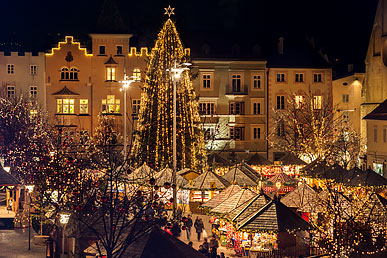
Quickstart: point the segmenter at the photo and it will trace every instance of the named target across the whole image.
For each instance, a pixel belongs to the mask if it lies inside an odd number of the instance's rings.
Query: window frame
[[[255,140],[262,140],[263,127],[261,126],[253,126],[252,129],[252,139]]]
[[[276,83],[287,83],[287,73],[285,72],[275,72],[275,79]],[[277,76],[282,75],[284,76],[279,77]],[[277,80],[280,78],[282,80]],[[281,78],[282,77],[284,78]]]
[[[116,54],[114,55],[119,56],[123,56],[124,55],[123,52],[123,45],[116,45]],[[119,53],[119,47],[121,47],[121,53]]]
[[[198,104],[199,110],[199,114],[202,115],[215,115],[216,113],[216,105],[215,101],[199,101]],[[203,110],[202,106],[205,106],[205,110]],[[208,108],[209,106],[209,110]]]
[[[56,112],[57,110],[56,114],[63,115],[74,115],[75,113],[75,99],[65,98],[57,98],[56,101],[56,105],[57,107]],[[66,113],[65,111],[66,107],[68,111]],[[69,103],[65,103],[65,101],[67,102]]]
[[[7,64],[7,74],[10,75],[14,75],[15,73],[15,65],[13,64]]]
[[[106,72],[106,80],[104,81],[111,82],[116,82],[117,80],[117,67],[115,66],[106,66],[105,70]]]
[[[141,99],[132,99],[132,103],[131,101],[132,107],[132,115],[138,115],[140,110],[141,103]]]
[[[106,52],[106,45],[98,45],[98,55],[102,56],[106,56],[107,55]],[[104,51],[103,52],[105,53],[101,53],[101,47],[103,47]]]
[[[213,80],[214,72],[213,72],[204,71],[200,72],[200,90],[205,91],[212,91],[213,89]],[[209,82],[209,87],[204,87],[208,85]],[[208,78],[203,78],[205,77],[210,77]],[[206,84],[205,82],[206,80]]]
[[[30,86],[29,89],[30,87],[29,94],[30,98],[35,99],[37,98],[38,90],[38,86]]]
[[[342,94],[342,103],[349,103],[349,99],[350,95],[348,94]]]
[[[37,71],[37,65],[35,64],[30,64],[30,75],[35,76],[36,76],[38,72]]]
[[[321,72],[314,72],[313,75],[313,83],[323,83],[323,73]],[[318,79],[318,75],[320,75],[320,81],[315,79],[317,75],[317,79]]]
[[[252,73],[251,78],[251,86],[252,90],[256,91],[260,91],[264,90],[264,75],[260,73]],[[257,85],[259,85],[259,87],[254,87]],[[257,77],[259,78],[256,78]]]
[[[314,95],[313,98],[313,109],[316,110],[321,110],[323,105],[323,96],[321,95]]]
[[[240,72],[233,72],[232,74],[231,72],[230,78],[231,92],[234,93],[242,93],[244,92],[243,85],[243,74]],[[237,81],[238,82],[239,80],[239,85],[238,85]],[[235,84],[234,86],[234,82],[235,80]],[[238,89],[239,86],[239,91]]]
[[[244,141],[245,139],[245,127],[237,126],[232,126],[229,131],[230,139],[231,140],[237,140]],[[238,135],[237,133],[238,131]]]
[[[137,67],[133,69],[132,72],[133,79],[137,82],[140,82],[142,78],[141,69]]]
[[[276,110],[284,110],[285,108],[285,95],[276,95]]]
[[[305,83],[305,73],[303,72],[295,72],[294,75],[294,83]]]
[[[89,114],[89,103],[88,99],[80,99],[79,102],[79,114],[81,115],[85,115]],[[86,103],[82,103],[82,101],[86,101]],[[83,110],[86,109],[86,111]]]
[[[8,98],[15,97],[16,93],[16,87],[13,85],[7,85],[7,96]]]
[[[229,103],[229,114],[232,115],[245,115],[245,102],[243,101],[232,101],[230,102]],[[236,111],[239,110],[239,112]]]
[[[115,95],[107,95],[106,98],[101,100],[101,113],[104,114],[120,114],[121,110],[120,106],[121,104],[120,99],[115,97]],[[113,110],[111,113],[110,110]],[[104,106],[105,104],[105,108],[104,110]],[[110,103],[109,101],[110,99]]]

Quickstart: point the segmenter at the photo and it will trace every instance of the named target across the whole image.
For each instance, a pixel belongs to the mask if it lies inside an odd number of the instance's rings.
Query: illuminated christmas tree
[[[149,163],[156,169],[161,169],[167,166],[171,168],[173,163],[173,149],[172,145],[173,133],[173,84],[170,71],[176,62],[183,63],[189,61],[189,51],[184,49],[174,23],[170,18],[165,22],[152,51],[148,64],[141,102],[138,131],[135,146],[135,153],[138,164]],[[178,170],[184,168],[202,169],[204,165],[204,150],[203,135],[200,126],[200,120],[196,98],[192,85],[190,74],[188,70],[182,72],[180,79],[177,83],[177,166]]]

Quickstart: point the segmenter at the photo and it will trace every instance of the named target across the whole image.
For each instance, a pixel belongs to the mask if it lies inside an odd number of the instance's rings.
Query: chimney
[[[284,47],[283,44],[284,38],[281,36],[278,41],[278,54],[283,55],[284,51]]]

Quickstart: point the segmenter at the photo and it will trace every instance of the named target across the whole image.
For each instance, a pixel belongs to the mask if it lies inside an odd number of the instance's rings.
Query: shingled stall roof
[[[216,153],[211,153],[207,158],[207,162],[210,166],[215,163],[215,165],[219,166],[228,167],[234,165],[230,161],[224,158],[218,154]]]
[[[318,198],[318,194],[315,190],[305,183],[301,183],[298,187],[298,188],[293,191],[289,193],[281,199],[281,202],[287,206],[287,207],[294,208],[298,209],[298,211],[303,212],[310,212],[314,210],[316,199]]]
[[[256,153],[250,157],[247,161],[247,164],[257,166],[265,166],[272,165],[273,163],[264,157],[262,156],[257,153]]]
[[[7,172],[0,166],[0,186],[12,186],[21,185],[21,182],[18,180],[13,176]]]
[[[259,210],[253,213],[249,217],[237,224],[237,230],[241,231],[252,232],[264,232],[269,231],[282,232],[286,232],[289,230],[307,230],[311,228],[311,225],[298,215],[275,198],[264,206]]]
[[[257,182],[258,180],[255,175],[254,175],[249,171],[245,169],[242,170],[240,166],[236,166],[232,168],[226,173],[226,174],[222,176],[224,179],[231,183],[237,184],[241,186],[257,186]]]
[[[328,179],[333,180],[337,183],[344,183],[348,182],[348,177],[350,177],[352,173],[351,171],[348,171],[337,164],[332,165],[334,166],[329,166],[324,162],[320,162],[316,161],[309,164],[303,168],[301,170],[301,174],[304,176],[313,178],[324,179]]]
[[[368,187],[387,187],[387,178],[384,177],[380,175],[371,169],[369,169],[365,170],[365,171],[358,168],[354,168],[354,169],[349,170],[346,182],[344,184],[348,186],[359,187],[357,186]]]
[[[369,120],[387,120],[387,98],[385,101],[378,106],[371,112],[362,119]]]
[[[282,157],[278,160],[283,164],[281,165],[307,165],[307,163],[303,161],[293,154],[291,153],[287,153]]]
[[[184,186],[184,188],[188,189],[205,191],[206,190],[219,190],[227,188],[230,184],[228,181],[217,175],[211,171],[208,171],[203,173],[199,176]]]
[[[155,174],[156,181],[156,185],[161,187],[164,186],[165,183],[170,183],[172,186],[173,180],[173,170],[169,168],[166,168]],[[176,184],[178,187],[182,187],[188,183],[188,180],[179,175],[176,175]]]
[[[282,172],[281,172],[277,174],[272,177],[267,181],[269,181],[273,182],[275,186],[275,183],[280,182],[282,184],[286,183],[287,182],[295,182],[295,180],[286,174]]]
[[[146,231],[141,237],[136,239],[129,245],[123,256],[123,257],[140,258],[204,258],[205,256],[193,248],[189,246],[177,238],[160,229],[160,228],[156,226]]]
[[[242,189],[230,197],[214,208],[210,211],[211,213],[220,214],[224,214],[230,212],[239,206],[250,200],[257,195],[256,193],[248,189]]]
[[[239,166],[240,169],[246,173],[257,182],[262,179],[262,175],[257,171],[250,166],[250,165],[245,162],[241,162]]]
[[[233,210],[228,213],[227,216],[232,222],[237,223],[242,221],[248,217],[253,213],[257,211],[267,204],[271,199],[270,197],[266,195],[262,190],[261,193],[250,200],[241,205],[237,207]]]
[[[145,163],[139,167],[131,173],[128,177],[128,178],[131,183],[142,184],[147,184],[150,179],[155,177],[156,173],[156,172]]]
[[[202,208],[208,208],[210,209],[215,207],[222,203],[222,202],[226,200],[242,189],[240,186],[233,184],[232,184],[225,189],[214,197],[201,205]]]

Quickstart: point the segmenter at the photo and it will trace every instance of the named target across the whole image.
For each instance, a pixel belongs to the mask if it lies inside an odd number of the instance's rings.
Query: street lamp
[[[131,79],[134,77],[130,77],[125,74],[124,76],[124,80],[118,82],[122,84],[121,92],[122,90],[124,93],[124,148],[123,152],[124,160],[126,159],[127,153],[127,113],[127,109],[126,104],[127,106],[126,99],[126,93],[131,83],[135,82],[135,80]]]
[[[277,188],[277,195],[279,195],[279,190],[281,187],[281,182],[276,182],[276,184],[275,184]]]
[[[173,189],[173,216],[176,217],[177,197],[176,177],[177,169],[177,157],[176,136],[177,132],[176,125],[177,110],[176,95],[176,86],[178,80],[179,82],[182,72],[189,69],[190,68],[186,67],[191,65],[192,64],[188,63],[177,64],[176,60],[174,61],[174,65],[169,71],[171,72],[171,76],[173,83],[173,175],[172,180],[173,178],[173,185],[175,186]]]
[[[59,222],[63,225],[62,234],[62,254],[64,254],[65,237],[65,233],[64,232],[67,224],[70,218],[70,214],[65,212],[62,212],[58,215],[60,215]]]
[[[25,187],[27,191],[28,195],[28,210],[29,214],[28,219],[28,250],[30,250],[31,244],[30,245],[31,241],[31,216],[30,212],[31,208],[31,193],[32,193],[34,189],[34,185],[26,185]]]

